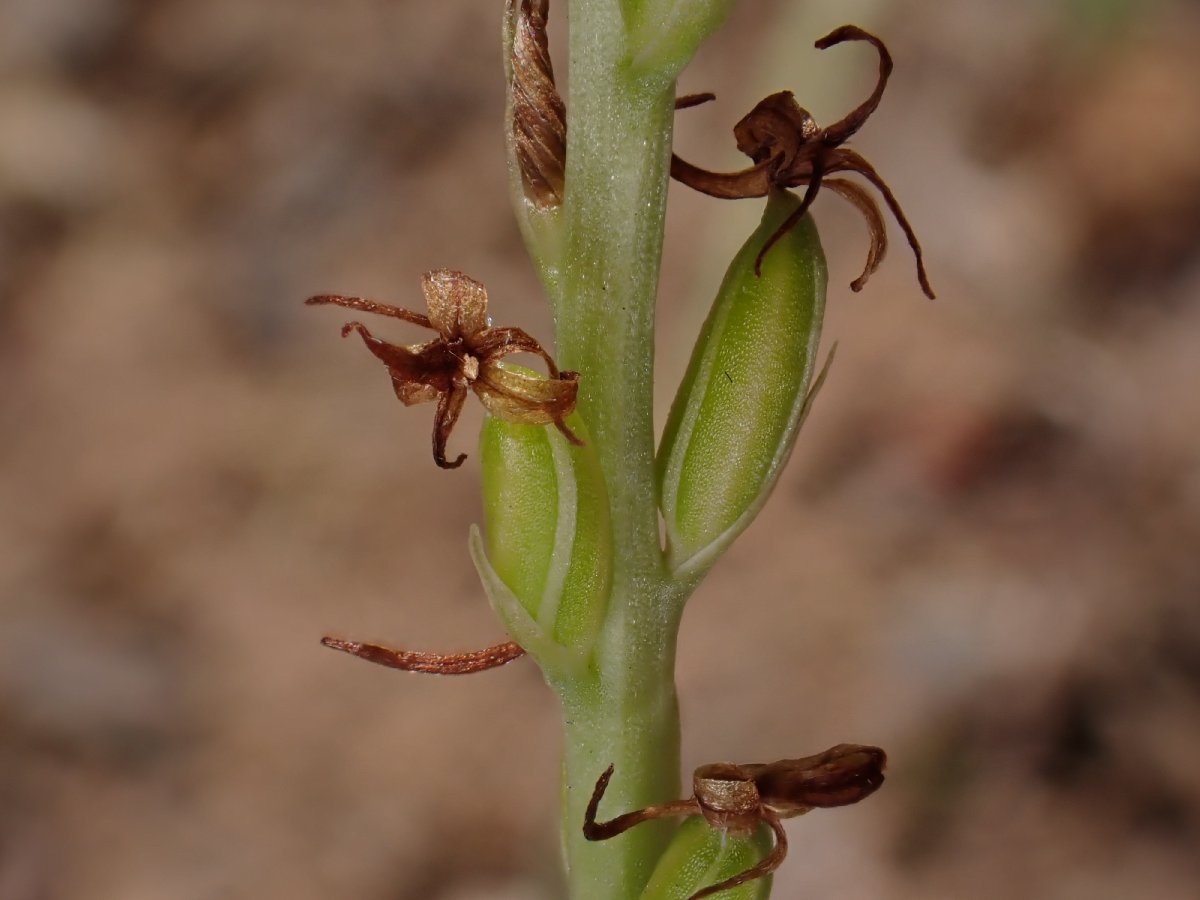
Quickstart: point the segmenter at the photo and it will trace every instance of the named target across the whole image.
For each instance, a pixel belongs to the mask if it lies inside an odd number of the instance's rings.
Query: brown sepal
[[[322,645],[347,653],[377,664],[406,671],[428,674],[449,675],[471,674],[502,666],[523,656],[526,652],[519,645],[511,641],[478,650],[451,654],[406,650],[375,644],[352,641],[328,636],[321,639]]]

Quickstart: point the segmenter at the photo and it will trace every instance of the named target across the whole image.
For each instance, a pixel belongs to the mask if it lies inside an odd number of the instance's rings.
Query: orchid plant
[[[932,297],[915,234],[887,185],[861,155],[840,147],[878,105],[892,63],[881,40],[847,25],[816,45],[865,40],[880,54],[880,79],[869,99],[838,124],[820,130],[788,94],[772,95],[738,126],[737,139],[754,164],[742,173],[711,174],[671,156],[676,79],[700,45],[721,26],[734,0],[568,0],[570,92],[564,103],[554,83],[546,28],[549,0],[508,0],[503,29],[510,183],[518,224],[551,304],[558,330],[554,356],[520,328],[492,326],[484,287],[458,271],[438,270],[424,276],[428,315],[356,297],[322,294],[309,301],[385,315],[434,329],[438,337],[412,347],[389,344],[355,321],[346,325],[385,366],[402,403],[436,402],[433,448],[436,465],[454,469],[465,457],[447,460],[447,439],[470,392],[488,409],[480,441],[485,529],[472,528],[469,549],[485,591],[511,640],[482,650],[439,654],[326,637],[326,645],[396,669],[466,675],[531,656],[560,702],[565,739],[562,791],[562,841],[570,896],[579,900],[768,896],[772,871],[787,852],[781,817],[861,800],[883,783],[883,750],[844,744],[816,756],[759,764],[715,763],[697,770],[691,798],[680,799],[680,723],[674,675],[677,633],[686,601],[712,565],[759,513],[784,467],[825,372],[816,365],[827,283],[825,260],[808,208],[823,184],[858,208],[870,228],[870,253],[857,290],[882,260],[887,238],[879,208],[861,186],[826,174],[856,171],[881,193],[916,255],[921,288]],[[698,190],[729,198],[766,198],[761,224],[735,254],[698,338],[660,441],[653,431],[653,331],[668,179],[673,175]],[[517,352],[540,358],[546,377],[504,361]]]

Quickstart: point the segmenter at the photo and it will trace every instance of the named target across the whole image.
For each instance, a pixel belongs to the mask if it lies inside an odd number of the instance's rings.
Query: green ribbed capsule
[[[610,586],[612,555],[608,501],[601,469],[578,414],[568,417],[569,425],[586,445],[574,447],[553,427],[518,424],[488,416],[481,433],[481,456],[486,534],[486,555],[491,571],[524,609],[524,628],[501,609],[512,636],[542,662],[539,646],[552,645],[582,654],[588,652],[604,617]],[[480,570],[487,585],[489,574]]]
[[[800,202],[794,194],[780,191],[770,195],[761,223],[731,263],[697,342],[685,376],[674,401],[657,457],[659,496],[667,531],[669,564],[678,577],[704,571],[751,521],[766,500],[790,454],[801,424],[824,372],[813,381],[827,285],[826,263],[815,226],[807,215],[763,256],[759,278],[753,268],[761,247]]]
[[[753,867],[770,852],[772,842],[769,829],[764,825],[747,838],[713,829],[703,817],[695,816],[685,820],[676,831],[671,843],[657,864],[649,882],[641,895],[641,900],[687,900],[700,890],[740,874]],[[713,900],[766,900],[770,894],[772,878],[768,875],[712,895]]]

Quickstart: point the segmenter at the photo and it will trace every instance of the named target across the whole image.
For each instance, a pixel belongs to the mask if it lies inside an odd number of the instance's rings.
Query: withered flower
[[[343,338],[356,331],[371,352],[387,366],[397,398],[407,406],[437,400],[433,439],[433,455],[438,467],[457,468],[467,456],[461,453],[452,463],[446,459],[446,444],[470,388],[490,412],[501,419],[526,424],[554,424],[574,445],[582,443],[563,421],[575,409],[579,373],[559,371],[552,358],[535,339],[517,327],[492,327],[487,312],[487,294],[483,285],[458,271],[437,269],[422,275],[422,287],[428,309],[428,315],[358,297],[319,295],[308,298],[307,304],[331,304],[355,310],[388,316],[435,330],[439,337],[421,344],[399,346],[377,338],[362,324],[353,320],[342,327]],[[548,379],[504,366],[499,360],[516,353],[531,353],[543,358],[549,373]]]
[[[772,828],[776,843],[770,854],[746,871],[692,894],[689,900],[698,900],[776,871],[787,855],[787,837],[780,820],[805,813],[815,808],[829,808],[853,804],[875,792],[883,782],[887,755],[878,747],[840,743],[818,755],[763,764],[714,763],[698,767],[693,774],[693,797],[646,808],[601,823],[595,822],[598,806],[614,771],[612,765],[600,776],[585,813],[584,834],[588,840],[606,840],[648,820],[675,816],[702,815],[712,828],[742,836],[751,836],[762,822]]]
[[[821,50],[846,41],[866,41],[877,49],[880,59],[879,74],[875,88],[867,99],[837,123],[820,129],[811,115],[797,104],[791,91],[778,92],[759,102],[733,129],[739,150],[751,157],[754,166],[734,173],[714,173],[690,164],[676,155],[672,155],[671,176],[696,190],[718,198],[733,199],[765,196],[773,189],[787,189],[807,185],[800,205],[765,243],[756,261],[756,274],[767,251],[802,218],[823,185],[851,203],[865,217],[872,239],[863,273],[850,284],[853,291],[860,291],[886,254],[887,240],[883,217],[876,202],[863,187],[849,180],[825,177],[838,172],[858,172],[877,189],[901,227],[916,258],[918,280],[927,297],[935,297],[925,271],[920,244],[890,188],[866,159],[842,145],[861,128],[879,104],[893,65],[885,45],[878,38],[853,25],[844,25],[817,41],[814,45]],[[686,108],[714,99],[713,94],[699,94],[678,98],[676,108]]]

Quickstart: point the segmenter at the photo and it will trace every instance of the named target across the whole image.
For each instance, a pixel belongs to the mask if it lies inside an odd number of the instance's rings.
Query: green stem
[[[586,808],[598,776],[611,764],[615,774],[599,813],[602,819],[679,796],[679,714],[674,682],[674,638],[678,622],[662,622],[658,628],[611,627],[606,633],[607,645],[596,654],[601,667],[592,679],[561,692],[566,742],[563,773],[563,840],[570,896],[579,900],[630,900],[639,896],[671,836],[672,823],[656,823],[639,826],[614,839],[593,843],[585,840],[582,831]],[[676,606],[673,596],[660,596],[662,609]]]
[[[561,291],[556,303],[560,366],[582,372],[579,407],[595,442],[608,483],[617,559],[639,576],[660,576],[661,564],[653,469],[653,321],[663,233],[673,107],[673,86],[649,88],[630,78],[623,61],[623,24],[616,0],[574,0],[570,7],[570,84],[565,204],[567,244]]]
[[[636,898],[671,832],[645,825],[609,842],[588,843],[582,837],[583,812],[597,777],[611,763],[617,770],[601,813],[606,816],[679,797],[679,719],[673,673],[678,615],[687,592],[667,579],[660,544],[654,472],[653,395],[653,323],[663,232],[673,110],[673,83],[640,84],[627,65],[625,26],[618,0],[570,0],[568,142],[565,203],[566,250],[555,308],[560,366],[581,372],[579,407],[597,451],[606,480],[612,517],[614,570],[608,615],[589,680],[559,686],[565,720],[564,843],[572,898]]]

